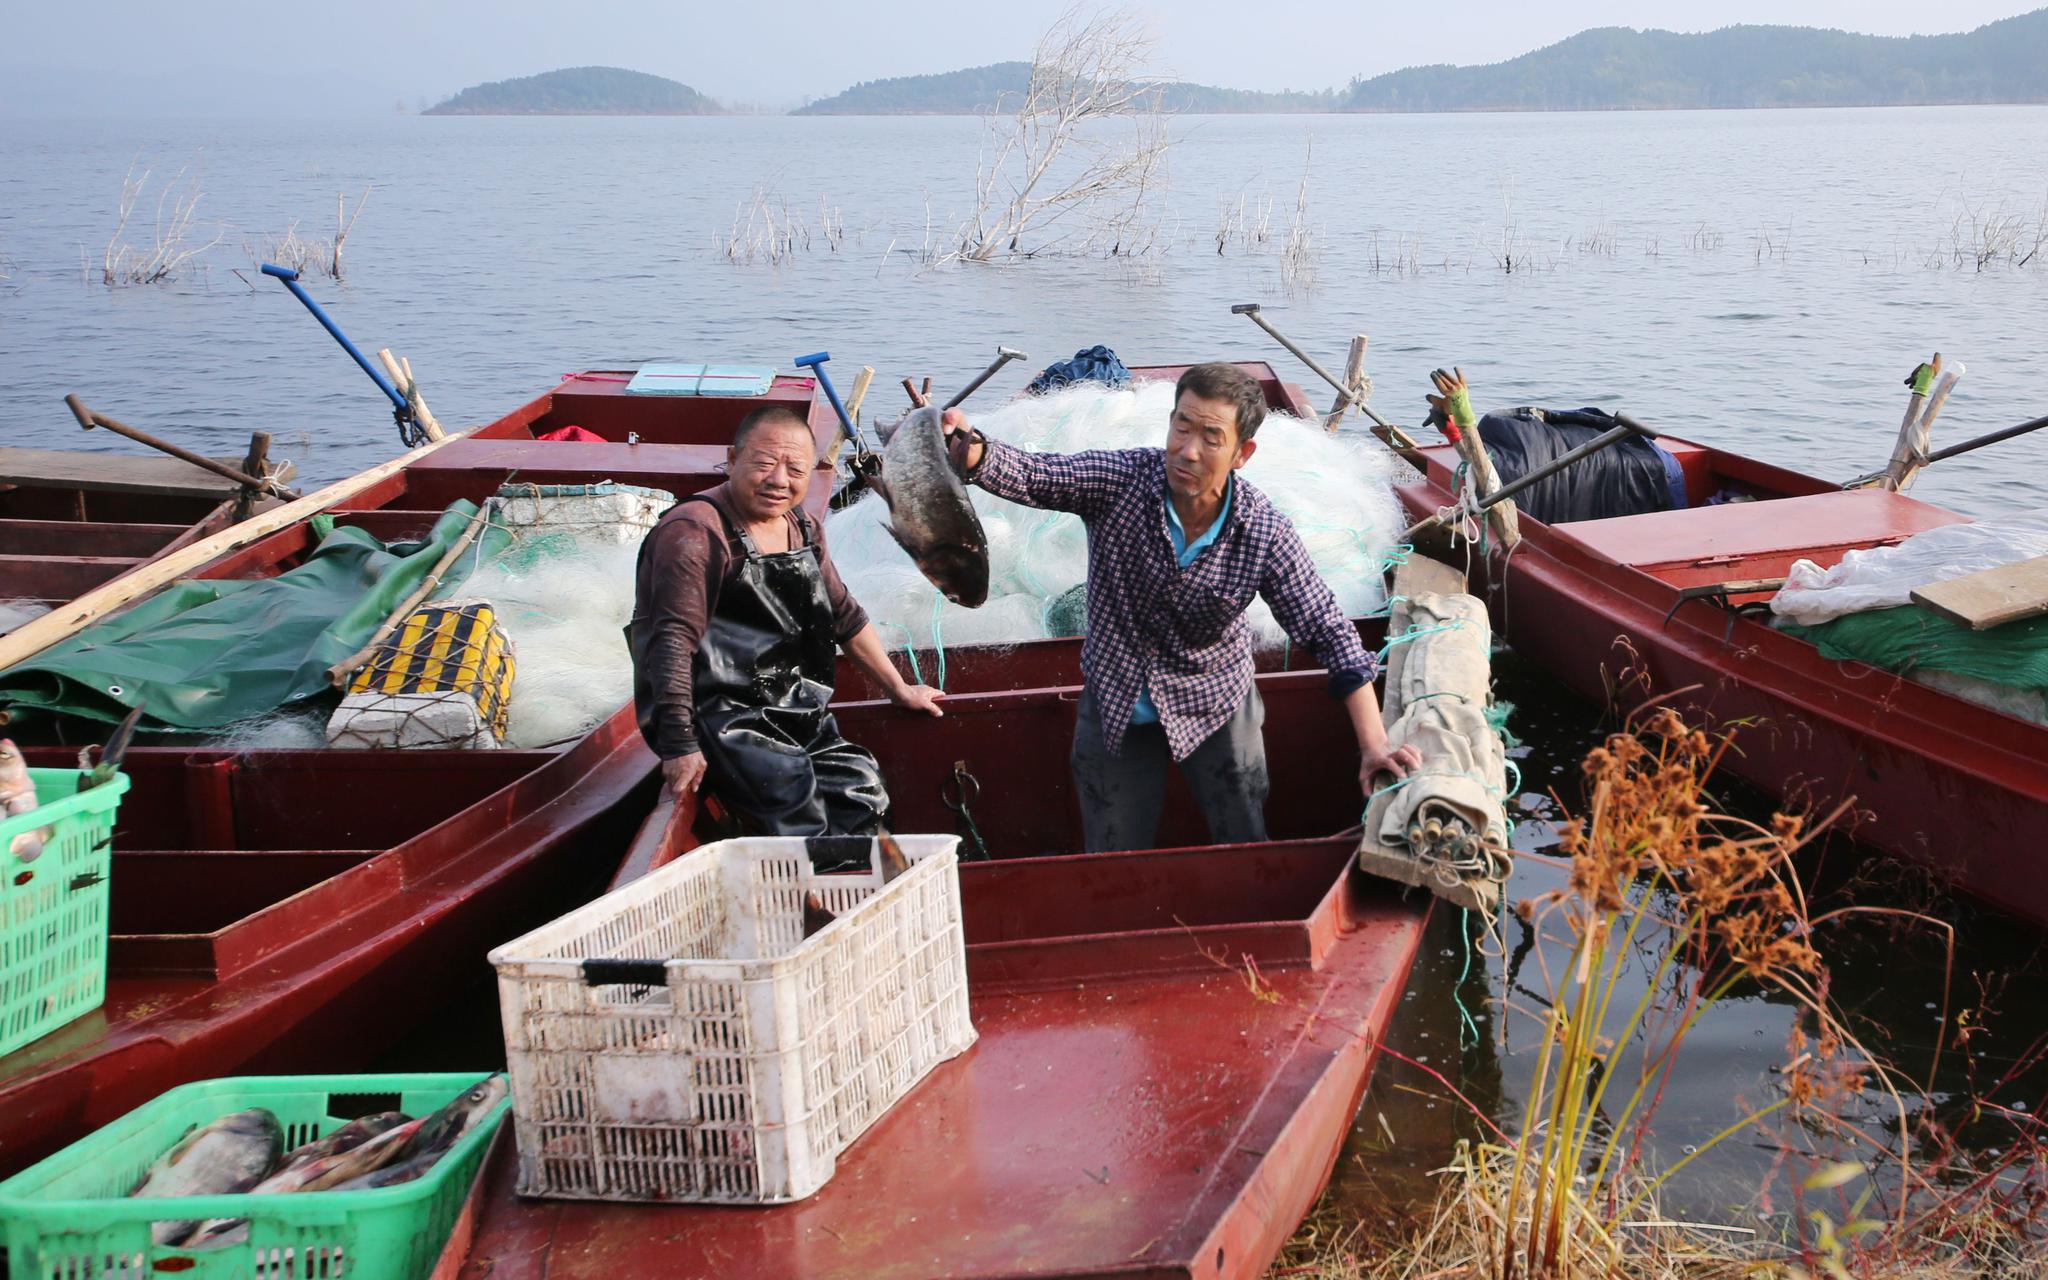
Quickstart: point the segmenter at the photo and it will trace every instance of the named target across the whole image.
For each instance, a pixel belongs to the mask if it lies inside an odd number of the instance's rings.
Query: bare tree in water
[[[956,258],[971,261],[1038,254],[1056,249],[1099,248],[1120,256],[1148,251],[1155,239],[1157,218],[1149,201],[1163,186],[1167,136],[1162,84],[1144,74],[1153,43],[1140,20],[1126,8],[1088,10],[1078,5],[1066,11],[1043,36],[1034,52],[1029,83],[1023,95],[1003,95],[986,116],[987,136],[977,174],[977,212],[962,229]]]

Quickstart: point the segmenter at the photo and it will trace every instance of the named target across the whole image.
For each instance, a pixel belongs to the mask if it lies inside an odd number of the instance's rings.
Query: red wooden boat
[[[1517,652],[1589,697],[1631,706],[1652,693],[1676,693],[1677,705],[1702,722],[1736,728],[1736,746],[1724,766],[1775,795],[1824,807],[1853,795],[1863,816],[1852,827],[1859,840],[1932,868],[1971,894],[2038,923],[2048,923],[2048,882],[2031,864],[2048,841],[2048,729],[1857,662],[1839,662],[1739,609],[1769,599],[1769,591],[1715,593],[1717,585],[1781,578],[1797,558],[1832,566],[1849,550],[1885,545],[1967,518],[1903,494],[1875,488],[1851,489],[1717,449],[1666,437],[1658,442],[1679,459],[1691,495],[1737,490],[1758,500],[1556,525],[1520,518],[1523,541],[1508,558],[1495,553],[1486,574],[1496,625]],[[1449,445],[1425,449],[1426,475],[1396,492],[1418,520],[1449,504],[1457,458]],[[1631,667],[1647,677],[1647,687],[1626,680]]]
[[[142,745],[126,759],[132,785],[119,816],[112,861],[108,995],[103,1008],[0,1060],[0,1171],[12,1171],[183,1081],[245,1072],[338,1071],[361,1066],[458,993],[488,978],[485,951],[601,889],[652,793],[653,764],[627,708],[560,749],[452,751],[248,750]],[[763,399],[631,398],[615,382],[572,380],[502,419],[439,447],[344,502],[333,514],[384,539],[421,535],[450,501],[487,497],[513,476],[540,484],[618,480],[687,494],[715,484],[731,427],[762,399],[789,403],[809,415],[823,441],[837,431],[828,406],[814,405],[808,379],[783,379]],[[312,531],[301,522],[212,561],[195,577],[266,577],[293,566],[313,548]],[[87,527],[142,538],[135,526],[158,523],[159,509],[107,503]],[[27,556],[8,589],[59,601],[70,565],[38,579],[38,557]],[[605,443],[540,442],[535,436],[571,424],[605,436]],[[32,765],[63,767],[75,750],[26,742]],[[812,490],[821,516],[829,483]]]
[[[944,719],[906,718],[878,701],[839,704],[841,727],[881,755],[899,829],[954,831],[959,766],[981,784],[969,810],[994,859],[963,864],[961,880],[976,1047],[941,1067],[842,1157],[835,1179],[808,1201],[775,1208],[695,1208],[520,1200],[509,1145],[496,1153],[479,1187],[457,1274],[506,1280],[650,1274],[724,1276],[1254,1276],[1262,1274],[1328,1179],[1416,952],[1428,906],[1351,870],[1356,836],[1328,836],[1356,822],[1358,802],[1350,729],[1315,671],[1260,675],[1276,762],[1271,844],[1072,857],[1080,841],[1065,759],[1078,688],[1070,665],[1066,687],[950,694]],[[1163,843],[1202,839],[1200,818],[1175,780]],[[1074,661],[1072,641],[1031,646],[1033,667]]]
[[[1327,1180],[1412,960],[1428,908],[1349,871],[1359,806],[1349,726],[1316,671],[1261,674],[1276,757],[1272,844],[1070,857],[1079,840],[1065,763],[1078,682],[1077,641],[948,653],[949,714],[941,721],[897,712],[848,670],[841,724],[883,756],[901,830],[953,830],[971,816],[996,858],[962,870],[978,1047],[937,1074],[857,1145],[825,1193],[781,1210],[706,1210],[519,1202],[500,1158],[478,1190],[449,1262],[476,1275],[610,1275],[687,1270],[775,1275],[1255,1275],[1264,1269]],[[578,743],[551,752],[245,752],[139,748],[117,838],[112,979],[107,1008],[0,1062],[0,1165],[13,1168],[184,1079],[242,1071],[332,1070],[360,1062],[483,973],[485,950],[579,899],[613,864],[652,795],[652,762],[624,708]],[[749,402],[627,398],[616,381],[577,379],[357,495],[339,516],[385,538],[421,533],[449,500],[484,496],[512,476],[544,484],[610,479],[687,493],[714,483],[721,439]],[[295,526],[212,563],[207,576],[274,574],[310,550],[310,534]],[[1200,840],[1200,820],[1175,781],[1163,843]],[[570,424],[605,435],[606,444],[537,443],[534,435]],[[695,842],[688,815],[652,833],[670,856]],[[1260,364],[1270,400],[1304,414],[1308,404]],[[949,807],[967,782],[968,816]]]
[[[1256,1276],[1264,1271],[1327,1181],[1418,944],[1428,905],[1350,871],[1359,811],[1352,732],[1318,672],[1264,671],[1259,677],[1275,763],[1270,844],[1204,849],[1201,819],[1175,777],[1159,851],[1082,857],[1067,762],[1079,682],[1077,640],[949,651],[945,718],[900,715],[847,669],[835,711],[846,733],[879,753],[898,830],[979,832],[992,860],[963,863],[961,880],[976,1047],[940,1068],[852,1148],[823,1192],[794,1206],[740,1209],[527,1201],[514,1196],[510,1145],[497,1152],[475,1194],[443,1273],[512,1280],[641,1274],[744,1276]],[[696,843],[689,814],[651,821],[621,874],[636,875]],[[1307,414],[1300,393],[1257,366],[1275,404]],[[1360,623],[1374,644],[1382,623]]]

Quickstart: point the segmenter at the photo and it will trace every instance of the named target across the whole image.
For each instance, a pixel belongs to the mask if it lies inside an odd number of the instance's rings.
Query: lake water
[[[6,121],[0,141],[0,441],[86,448],[62,395],[213,453],[240,455],[250,429],[268,429],[309,480],[333,480],[397,450],[388,410],[360,374],[274,282],[248,287],[265,233],[330,230],[336,193],[375,188],[347,246],[348,281],[310,286],[361,344],[407,354],[444,423],[484,422],[548,388],[561,373],[662,357],[776,361],[827,348],[844,387],[863,362],[878,367],[877,404],[906,373],[956,387],[1004,343],[1043,362],[1104,342],[1131,364],[1262,357],[1324,398],[1312,380],[1229,306],[1259,300],[1280,327],[1335,366],[1353,333],[1370,333],[1377,408],[1414,423],[1429,368],[1461,364],[1481,404],[1620,405],[1662,429],[1831,477],[1881,466],[1897,429],[1906,371],[1934,349],[1969,366],[1936,434],[1947,443],[2048,412],[2048,251],[2027,265],[1955,263],[1994,224],[2026,246],[2048,239],[2048,107],[1644,114],[1185,118],[1176,122],[1153,252],[1134,259],[1054,255],[998,267],[923,267],[918,258],[969,214],[981,126],[968,119],[375,119],[360,121]],[[1483,1002],[1501,964],[1468,961],[1455,913],[1440,913],[1420,968],[1404,1048],[1455,1069],[1473,1095],[1512,1104],[1519,1077]],[[1784,1007],[1738,999],[1703,1029],[1666,1112],[1664,1158],[1733,1117],[1734,1094],[1759,1095],[1791,1023]],[[1924,1062],[1938,1019],[1940,948],[1872,933],[1843,940],[1837,995],[1905,1063]],[[125,173],[138,160],[155,171],[128,237],[145,244],[161,182],[182,167],[204,187],[199,239],[224,238],[175,283],[111,290],[96,282]],[[1989,1070],[2045,1026],[2028,933],[1950,906],[1969,925],[1956,973],[2018,971],[1977,1051]],[[2048,442],[2031,438],[1934,467],[1915,492],[1975,515],[2032,508],[2048,472]],[[1522,706],[1529,791],[1571,788],[1576,760],[1597,734],[1596,714],[1510,662],[1501,693]],[[1458,1126],[1395,1085],[1421,1077],[1384,1072],[1344,1176],[1439,1163]],[[732,264],[720,248],[757,189],[812,227],[811,245],[778,266]],[[1726,1205],[1766,1156],[1744,1145],[1690,1186],[1687,1202]],[[1313,287],[1289,289],[1281,265],[1305,170]],[[1216,243],[1223,206],[1271,207],[1265,244]],[[1461,1034],[1445,992],[1461,993],[1483,1034]],[[836,209],[846,234],[835,248],[818,231],[822,209]],[[1374,1116],[1384,1110],[1399,1138],[1389,1152]]]

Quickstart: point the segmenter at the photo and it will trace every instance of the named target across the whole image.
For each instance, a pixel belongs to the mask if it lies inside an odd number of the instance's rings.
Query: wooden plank
[[[0,448],[0,482],[38,488],[76,489],[91,492],[132,493],[160,496],[223,497],[236,491],[234,483],[203,469],[172,458],[115,453],[54,450],[9,446]],[[241,464],[241,457],[217,459],[230,467]]]
[[[1912,601],[1961,625],[1980,631],[2048,613],[2048,556],[2042,556],[1923,586],[1910,592]]]
[[[334,506],[468,435],[466,431],[434,441],[338,483],[254,517],[155,560],[77,598],[69,604],[37,618],[0,639],[0,671],[30,657],[106,615],[192,573],[222,555],[254,543],[279,530]]]

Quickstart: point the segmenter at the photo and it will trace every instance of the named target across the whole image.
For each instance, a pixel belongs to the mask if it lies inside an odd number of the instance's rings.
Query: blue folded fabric
[[[1097,382],[1114,389],[1128,385],[1131,379],[1127,368],[1109,347],[1099,345],[1076,352],[1072,359],[1055,363],[1043,370],[1026,388],[1027,394],[1040,394],[1085,382]]]

